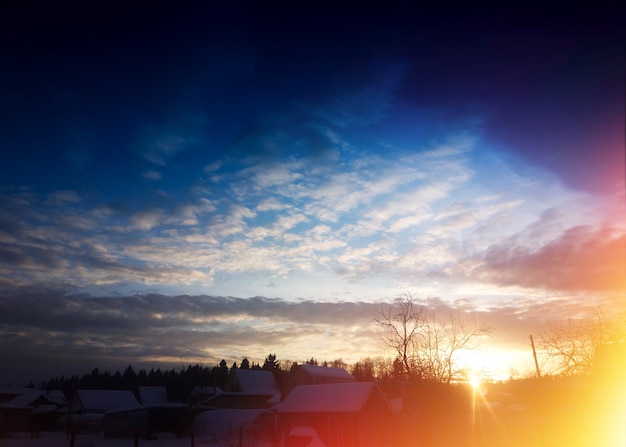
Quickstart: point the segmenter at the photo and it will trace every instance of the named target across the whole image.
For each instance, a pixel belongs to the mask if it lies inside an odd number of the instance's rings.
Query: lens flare
[[[468,382],[472,388],[473,387],[476,390],[480,389],[481,382],[480,378],[476,375],[474,374],[470,374],[468,380]]]

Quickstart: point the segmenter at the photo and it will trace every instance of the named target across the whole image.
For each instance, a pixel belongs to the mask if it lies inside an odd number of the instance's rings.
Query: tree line
[[[187,401],[194,387],[216,387],[223,388],[232,369],[268,370],[272,372],[280,385],[285,375],[299,363],[288,360],[279,361],[276,354],[269,354],[262,364],[251,361],[245,356],[238,365],[236,361],[229,367],[227,361],[223,358],[217,365],[211,366],[197,364],[184,367],[166,369],[156,368],[136,370],[131,364],[122,371],[113,372],[96,368],[84,375],[56,376],[41,382],[37,388],[47,390],[61,390],[68,399],[79,389],[130,390],[136,393],[139,387],[148,386],[162,386],[166,388],[171,401]],[[355,376],[357,380],[368,381],[389,379],[393,370],[393,362],[385,358],[365,358],[351,366],[339,359],[330,362],[317,360],[312,356],[302,364],[344,368]],[[35,388],[32,380],[26,387]]]

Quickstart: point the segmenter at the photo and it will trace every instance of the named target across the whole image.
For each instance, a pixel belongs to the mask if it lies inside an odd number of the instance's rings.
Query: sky
[[[522,5],[405,8],[398,5],[349,7],[299,2],[289,5],[161,1],[150,5],[12,6],[1,15],[0,94],[0,292],[0,383],[7,384],[107,369],[169,367],[249,359],[260,362],[270,352],[280,360],[341,359],[350,363],[365,357],[392,356],[381,341],[382,330],[373,323],[380,305],[409,293],[440,318],[456,315],[490,325],[492,334],[462,360],[468,368],[501,377],[534,369],[528,336],[542,332],[550,323],[581,317],[600,307],[609,313],[626,309],[626,221],[624,139],[624,46],[619,7],[569,7]]]

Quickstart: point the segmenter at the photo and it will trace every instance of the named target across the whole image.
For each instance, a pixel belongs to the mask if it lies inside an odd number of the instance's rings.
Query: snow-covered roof
[[[367,401],[374,392],[378,392],[376,386],[373,382],[345,382],[343,383],[336,383],[316,385],[302,385],[294,388],[284,401],[273,408],[279,413],[318,413],[341,412],[357,412],[361,410]]]
[[[42,390],[43,395],[51,402],[54,402],[55,404],[62,405],[66,403],[66,397],[63,391],[61,390]]]
[[[170,403],[167,392],[166,387],[162,386],[139,386],[139,392],[140,400],[143,405],[150,405]]]
[[[271,394],[278,391],[277,385],[272,372],[263,370],[253,370],[235,369],[234,372],[238,380],[242,390],[243,391],[248,393]]]
[[[249,370],[235,369],[234,371],[242,392],[249,394],[269,395],[274,396],[270,401],[271,402],[280,398],[280,392],[272,372],[263,370]]]
[[[127,408],[138,407],[139,405],[133,393],[127,390],[78,390],[76,393],[82,403],[84,411],[102,411],[121,408]]]
[[[334,367],[328,367],[313,365],[303,364],[305,365],[298,365],[297,368],[299,368],[310,376],[323,378],[334,379],[338,381],[356,381],[355,377],[342,368]]]
[[[290,430],[287,436],[288,440],[290,437],[292,440],[291,444],[296,445],[304,445],[307,447],[327,447],[320,439],[315,429],[311,427],[305,426],[296,426]],[[302,439],[302,441],[293,441],[294,438],[298,439]]]
[[[31,415],[53,413],[57,411],[57,406],[53,404],[49,404],[51,405],[40,405],[35,409],[31,412]]]
[[[42,396],[42,392],[38,390],[34,389],[29,389],[16,396],[8,402],[13,405],[24,406],[29,406],[33,403],[40,397]]]
[[[14,405],[29,406],[33,405],[38,399],[43,398],[47,401],[54,404],[61,405],[65,403],[65,397],[61,391],[57,391],[53,392],[31,388],[5,388],[0,390],[0,394],[1,396],[0,401]]]

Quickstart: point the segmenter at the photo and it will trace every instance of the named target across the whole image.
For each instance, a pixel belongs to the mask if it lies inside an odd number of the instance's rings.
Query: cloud
[[[280,201],[275,198],[271,198],[269,199],[263,200],[257,205],[255,209],[257,212],[280,211],[286,209],[287,205],[280,203]]]
[[[152,170],[149,170],[142,173],[141,176],[149,180],[159,180],[164,176],[160,172]]]
[[[27,190],[5,190],[0,196],[3,211],[0,216],[0,273],[6,283],[48,282],[63,281],[89,289],[155,291],[154,287],[166,287],[169,293],[197,293],[205,286],[225,294],[229,285],[253,295],[268,283],[292,284],[293,290],[280,289],[283,296],[298,297],[304,288],[328,296],[346,292],[356,284],[367,289],[366,297],[381,296],[387,288],[402,289],[395,282],[434,289],[442,284],[472,287],[477,283],[494,290],[512,286],[574,290],[582,281],[581,269],[588,271],[585,289],[608,290],[600,284],[615,281],[616,269],[600,258],[610,256],[615,262],[621,240],[606,241],[607,248],[600,251],[599,238],[590,238],[584,249],[595,258],[594,265],[562,266],[558,274],[545,258],[571,239],[588,237],[582,232],[557,242],[566,229],[586,224],[592,234],[608,222],[600,201],[551,188],[539,179],[531,181],[518,175],[508,182],[510,171],[486,169],[487,174],[472,161],[472,147],[478,143],[467,135],[414,152],[391,148],[389,158],[349,149],[339,150],[336,163],[315,163],[305,158],[290,158],[257,165],[235,164],[225,159],[209,174],[221,176],[220,183],[213,184],[211,178],[190,179],[186,192],[156,191],[141,201],[120,200],[110,203],[93,202],[94,195],[79,196],[69,190],[43,196]],[[484,183],[498,175],[509,187],[494,193]],[[314,279],[296,289],[294,284],[299,275]],[[551,278],[541,278],[541,272],[551,272]],[[543,201],[532,200],[541,191]],[[565,278],[570,273],[580,280]]]
[[[597,229],[586,225],[566,229],[560,236],[537,249],[533,249],[517,243],[515,239],[506,240],[489,248],[484,256],[484,263],[472,272],[485,280],[504,285],[518,285],[526,287],[568,291],[626,291],[626,233],[616,228],[607,227]]]
[[[164,221],[167,216],[165,210],[157,208],[143,210],[132,215],[129,220],[129,229],[150,230],[160,225]]]
[[[268,351],[281,352],[282,359],[291,358],[301,361],[312,356],[319,358],[337,354],[336,347],[310,348],[311,339],[327,340],[322,334],[332,326],[345,328],[344,342],[352,342],[347,339],[368,336],[368,331],[360,329],[370,321],[373,309],[372,303],[329,303],[305,301],[295,302],[260,297],[242,298],[186,295],[174,296],[160,295],[108,296],[92,297],[57,288],[29,286],[1,289],[0,296],[0,352],[6,358],[30,357],[29,363],[39,355],[41,374],[55,375],[72,368],[94,368],[113,363],[120,366],[144,364],[152,362],[152,366],[163,366],[163,359],[174,359],[176,367],[182,362],[218,362],[220,353],[230,360],[265,355]],[[153,364],[160,357],[160,364]]]
[[[74,203],[79,202],[83,199],[76,191],[68,190],[61,190],[53,192],[47,195],[47,199],[49,203],[56,205],[61,205],[65,203]]]
[[[201,295],[173,295],[155,294],[119,296],[92,296],[76,292],[76,288],[51,284],[33,284],[25,287],[0,286],[0,355],[11,360],[22,375],[14,377],[23,382],[25,377],[41,380],[57,375],[86,373],[95,367],[114,370],[131,364],[135,367],[176,367],[189,363],[217,364],[224,357],[228,362],[241,360],[244,356],[259,361],[269,352],[276,352],[281,360],[301,361],[313,357],[323,360],[341,358],[351,363],[366,356],[391,355],[380,343],[381,329],[372,321],[378,314],[379,302],[347,301],[288,300],[258,296],[247,298]],[[477,310],[472,299],[460,299],[455,302],[432,296],[420,298],[420,303],[440,319],[447,319],[452,315],[492,326],[492,336],[482,343],[503,349],[517,349],[526,342],[529,333],[537,333],[550,320],[593,311],[594,303],[580,304],[564,297],[556,297],[550,300],[525,299]],[[0,380],[10,380],[10,371],[1,371]]]

